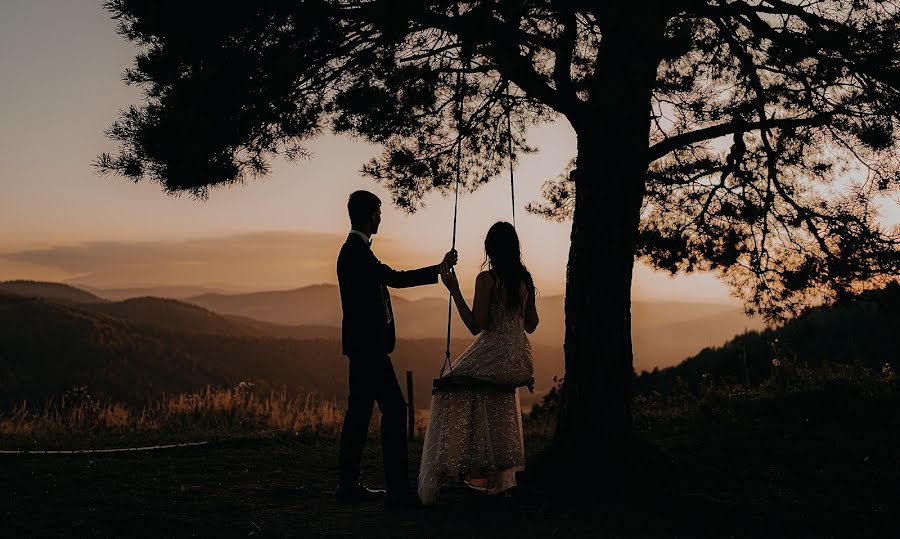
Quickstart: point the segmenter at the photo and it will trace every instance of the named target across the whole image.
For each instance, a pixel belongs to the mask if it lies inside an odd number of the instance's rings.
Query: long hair
[[[481,269],[487,267],[499,279],[498,286],[505,290],[504,304],[509,308],[516,309],[521,307],[526,298],[522,297],[520,283],[524,283],[529,293],[534,293],[535,289],[532,276],[522,262],[519,239],[515,229],[509,222],[501,221],[491,226],[485,238],[485,259]]]

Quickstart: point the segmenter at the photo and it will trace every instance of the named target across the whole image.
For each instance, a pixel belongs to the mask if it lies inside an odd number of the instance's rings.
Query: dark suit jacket
[[[395,327],[389,293],[386,287],[403,288],[438,283],[438,266],[431,266],[409,271],[397,271],[380,262],[364,239],[357,234],[351,233],[342,247],[337,262],[337,272],[343,313],[342,330],[342,346],[344,355],[392,353],[395,346]]]

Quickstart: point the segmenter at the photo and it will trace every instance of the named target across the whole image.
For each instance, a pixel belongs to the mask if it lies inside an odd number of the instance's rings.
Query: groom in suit
[[[388,287],[403,288],[437,283],[441,266],[448,268],[457,263],[456,251],[447,252],[441,264],[408,271],[397,271],[379,261],[371,250],[372,236],[377,233],[381,220],[381,200],[369,191],[356,191],[349,196],[348,209],[352,229],[341,249],[337,262],[337,270],[343,314],[342,329],[343,354],[349,358],[349,397],[340,440],[340,482],[335,496],[342,501],[373,500],[385,494],[385,506],[413,506],[419,501],[410,490],[408,481],[407,436],[405,422],[407,404],[403,396],[389,356],[395,345],[395,326]],[[387,492],[367,488],[359,482],[360,462],[370,420],[376,401],[382,414],[381,435]]]

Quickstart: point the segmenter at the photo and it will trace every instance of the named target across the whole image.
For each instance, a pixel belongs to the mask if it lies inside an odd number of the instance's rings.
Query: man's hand
[[[443,272],[443,266],[446,266],[447,268],[451,268],[457,264],[458,260],[458,254],[456,250],[452,249],[446,253],[440,265],[442,266],[442,274]]]

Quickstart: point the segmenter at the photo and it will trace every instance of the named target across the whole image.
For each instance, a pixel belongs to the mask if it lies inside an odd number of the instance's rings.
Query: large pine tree
[[[601,471],[615,471],[629,435],[631,362],[630,299],[632,268],[637,256],[669,271],[716,270],[753,309],[775,318],[898,275],[900,235],[878,223],[878,206],[900,190],[898,146],[900,103],[900,12],[895,2],[870,0],[545,0],[456,2],[420,0],[287,0],[235,1],[111,0],[107,4],[123,35],[142,48],[126,80],[146,90],[144,104],[124,112],[109,132],[122,151],[98,158],[101,170],[158,182],[165,190],[205,196],[209,188],[266,173],[272,155],[304,156],[303,142],[327,130],[361,137],[384,148],[382,152],[363,171],[390,188],[398,205],[413,211],[428,191],[452,189],[459,147],[465,188],[473,189],[497,176],[509,156],[531,151],[526,144],[528,128],[542,122],[568,120],[578,137],[573,166],[547,187],[548,203],[532,208],[555,218],[573,217],[566,294],[566,373],[555,445],[563,463],[609,462]]]

